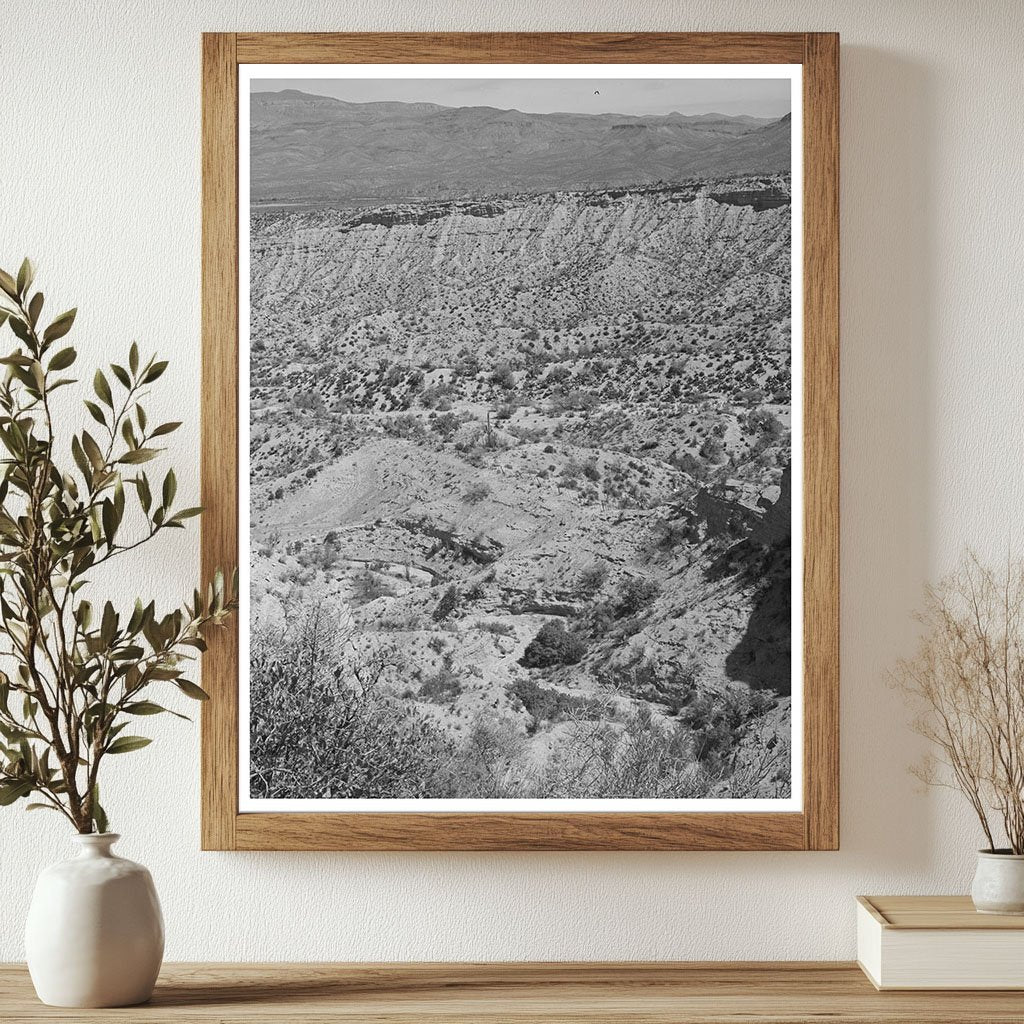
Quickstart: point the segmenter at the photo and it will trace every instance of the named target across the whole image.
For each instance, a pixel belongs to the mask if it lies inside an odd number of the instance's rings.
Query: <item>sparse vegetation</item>
[[[508,623],[496,620],[490,620],[478,624],[478,628],[495,636],[512,637],[516,635],[514,627]]]
[[[555,723],[570,717],[576,720],[598,720],[607,710],[606,702],[597,699],[576,694],[569,694],[553,688],[543,686],[533,679],[517,679],[507,690],[530,716],[529,730],[533,732],[545,722]]]
[[[452,671],[450,665],[446,665],[433,674],[426,677],[420,685],[419,694],[422,698],[443,703],[451,702],[461,694],[463,687],[458,675]]]
[[[487,498],[491,492],[491,488],[486,482],[480,481],[472,485],[463,495],[463,500],[469,504],[477,504]]]
[[[382,597],[389,597],[394,596],[394,590],[392,584],[385,579],[378,573],[368,567],[352,579],[352,593],[354,602],[358,604],[364,604]]]
[[[624,581],[621,587],[615,607],[615,615],[620,618],[635,615],[652,603],[661,594],[661,585],[655,580],[649,578],[631,577]]]
[[[519,663],[528,668],[540,668],[563,665],[575,665],[582,659],[586,649],[584,641],[578,636],[567,631],[560,621],[551,621],[543,625],[527,646]]]
[[[740,681],[761,671],[744,645],[747,630],[779,629],[770,584],[788,585],[788,535],[765,538],[772,508],[788,509],[789,413],[789,210],[712,202],[707,193],[786,193],[786,174],[611,189],[405,200],[369,209],[254,209],[251,411],[254,621],[261,640],[253,649],[253,792],[259,795],[492,796],[496,797],[778,795],[788,792],[789,706],[785,694],[761,696]],[[311,658],[302,620],[322,597],[335,639]],[[313,251],[322,269],[312,278],[304,270]],[[560,234],[536,230],[556,217]]]
[[[441,598],[435,606],[431,616],[435,622],[441,622],[448,618],[456,609],[459,603],[459,594],[456,586],[449,586],[445,591]]]
[[[608,578],[609,572],[607,565],[601,562],[596,562],[582,570],[577,579],[577,594],[586,599],[592,599],[601,592]]]

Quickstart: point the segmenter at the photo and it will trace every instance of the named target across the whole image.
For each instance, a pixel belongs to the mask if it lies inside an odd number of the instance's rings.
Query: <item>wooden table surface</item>
[[[961,1024],[1024,1021],[1024,992],[877,992],[853,963],[674,964],[668,963],[504,964],[429,964],[167,964],[150,1004],[117,1010],[59,1010],[38,1003],[23,965],[0,965],[0,1020],[5,1024],[48,1021],[154,1022],[320,1024],[331,1022],[494,1024],[501,1022],[618,1022],[634,1024],[720,1024],[724,1022],[791,1024],[886,1024]]]

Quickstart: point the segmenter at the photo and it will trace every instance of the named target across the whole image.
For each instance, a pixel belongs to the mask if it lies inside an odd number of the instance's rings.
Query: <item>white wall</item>
[[[32,253],[58,306],[80,305],[76,341],[87,362],[117,358],[132,338],[174,359],[156,406],[189,424],[173,447],[183,491],[196,493],[199,350],[199,35],[202,30],[839,30],[842,34],[842,546],[842,851],[811,854],[212,854],[198,851],[197,731],[177,721],[159,722],[159,742],[118,764],[106,798],[125,854],[150,865],[164,901],[170,959],[404,959],[849,958],[854,950],[853,896],[859,892],[966,892],[978,837],[961,805],[941,792],[921,794],[904,770],[916,747],[885,672],[913,640],[911,612],[923,581],[949,566],[968,542],[989,558],[1020,547],[1024,289],[1020,288],[1024,146],[1019,55],[1024,47],[1021,10],[1016,0],[648,0],[545,3],[541,0],[396,0],[233,2],[226,0],[6,0],[0,35],[0,266]],[[35,872],[71,847],[56,817],[0,810],[0,960],[22,957],[20,933]],[[196,572],[196,529],[154,550],[118,588],[175,600],[189,591]]]

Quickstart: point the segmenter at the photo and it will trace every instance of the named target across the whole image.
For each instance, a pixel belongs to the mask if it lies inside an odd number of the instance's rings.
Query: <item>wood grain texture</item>
[[[808,850],[833,850],[839,847],[839,240],[839,38],[837,34],[807,34],[804,64],[804,487],[804,794]]]
[[[804,850],[805,828],[802,814],[636,814],[632,813],[510,814],[373,814],[239,814],[235,826],[239,849],[286,850],[318,849],[337,850],[499,851],[614,850],[715,850],[729,849]]]
[[[203,572],[237,560],[237,214],[237,63],[335,63],[742,62],[804,63],[805,221],[804,270],[805,292],[804,795],[803,813],[727,814],[238,814],[238,634],[217,639],[204,659],[204,681],[214,697],[203,713],[203,849],[288,850],[643,850],[836,849],[838,843],[838,36],[832,34],[453,34],[221,34],[204,36],[203,449]]]
[[[971,896],[861,896],[857,899],[885,929],[912,930],[918,929],[941,930],[1024,931],[1024,915],[994,914],[982,914],[975,910]]]
[[[204,588],[219,566],[229,571],[238,564],[237,505],[238,368],[237,71],[234,34],[204,34],[202,48],[203,90],[202,100],[203,186],[202,279],[202,314],[201,503],[206,511],[201,520],[201,569]],[[207,849],[234,849],[234,823],[237,812],[238,648],[237,619],[227,629],[212,631],[203,661],[203,682],[212,699],[203,706],[201,722],[202,848]]]
[[[309,34],[241,33],[237,36],[238,63],[669,63],[800,63],[804,59],[805,37],[802,33],[647,33],[643,34],[587,33],[313,33]]]
[[[657,963],[517,964],[255,964],[240,965],[166,964],[151,1004],[120,1010],[62,1010],[38,1004],[23,965],[0,966],[0,1012],[5,1024],[37,1024],[42,1021],[127,1022],[134,1024],[233,1022],[289,1024],[326,1024],[334,1022],[481,1024],[602,1022],[606,1024],[820,1024],[1011,1024],[1018,1024],[1024,1014],[1024,995],[1008,992],[877,992],[856,965],[846,963],[702,964]]]

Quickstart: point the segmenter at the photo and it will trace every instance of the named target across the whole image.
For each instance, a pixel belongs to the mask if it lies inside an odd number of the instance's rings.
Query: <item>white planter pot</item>
[[[50,866],[40,874],[31,903],[26,928],[26,960],[39,999],[48,1005],[79,1008],[128,1006],[144,1002],[152,993],[162,962],[164,939],[162,914],[150,873],[142,866],[114,855],[110,849],[120,836],[111,833],[73,837],[82,849],[77,857]]]
[[[976,909],[982,913],[1024,915],[1024,855],[1015,855],[1009,852],[999,852],[979,851],[977,868],[971,891],[972,898]]]

